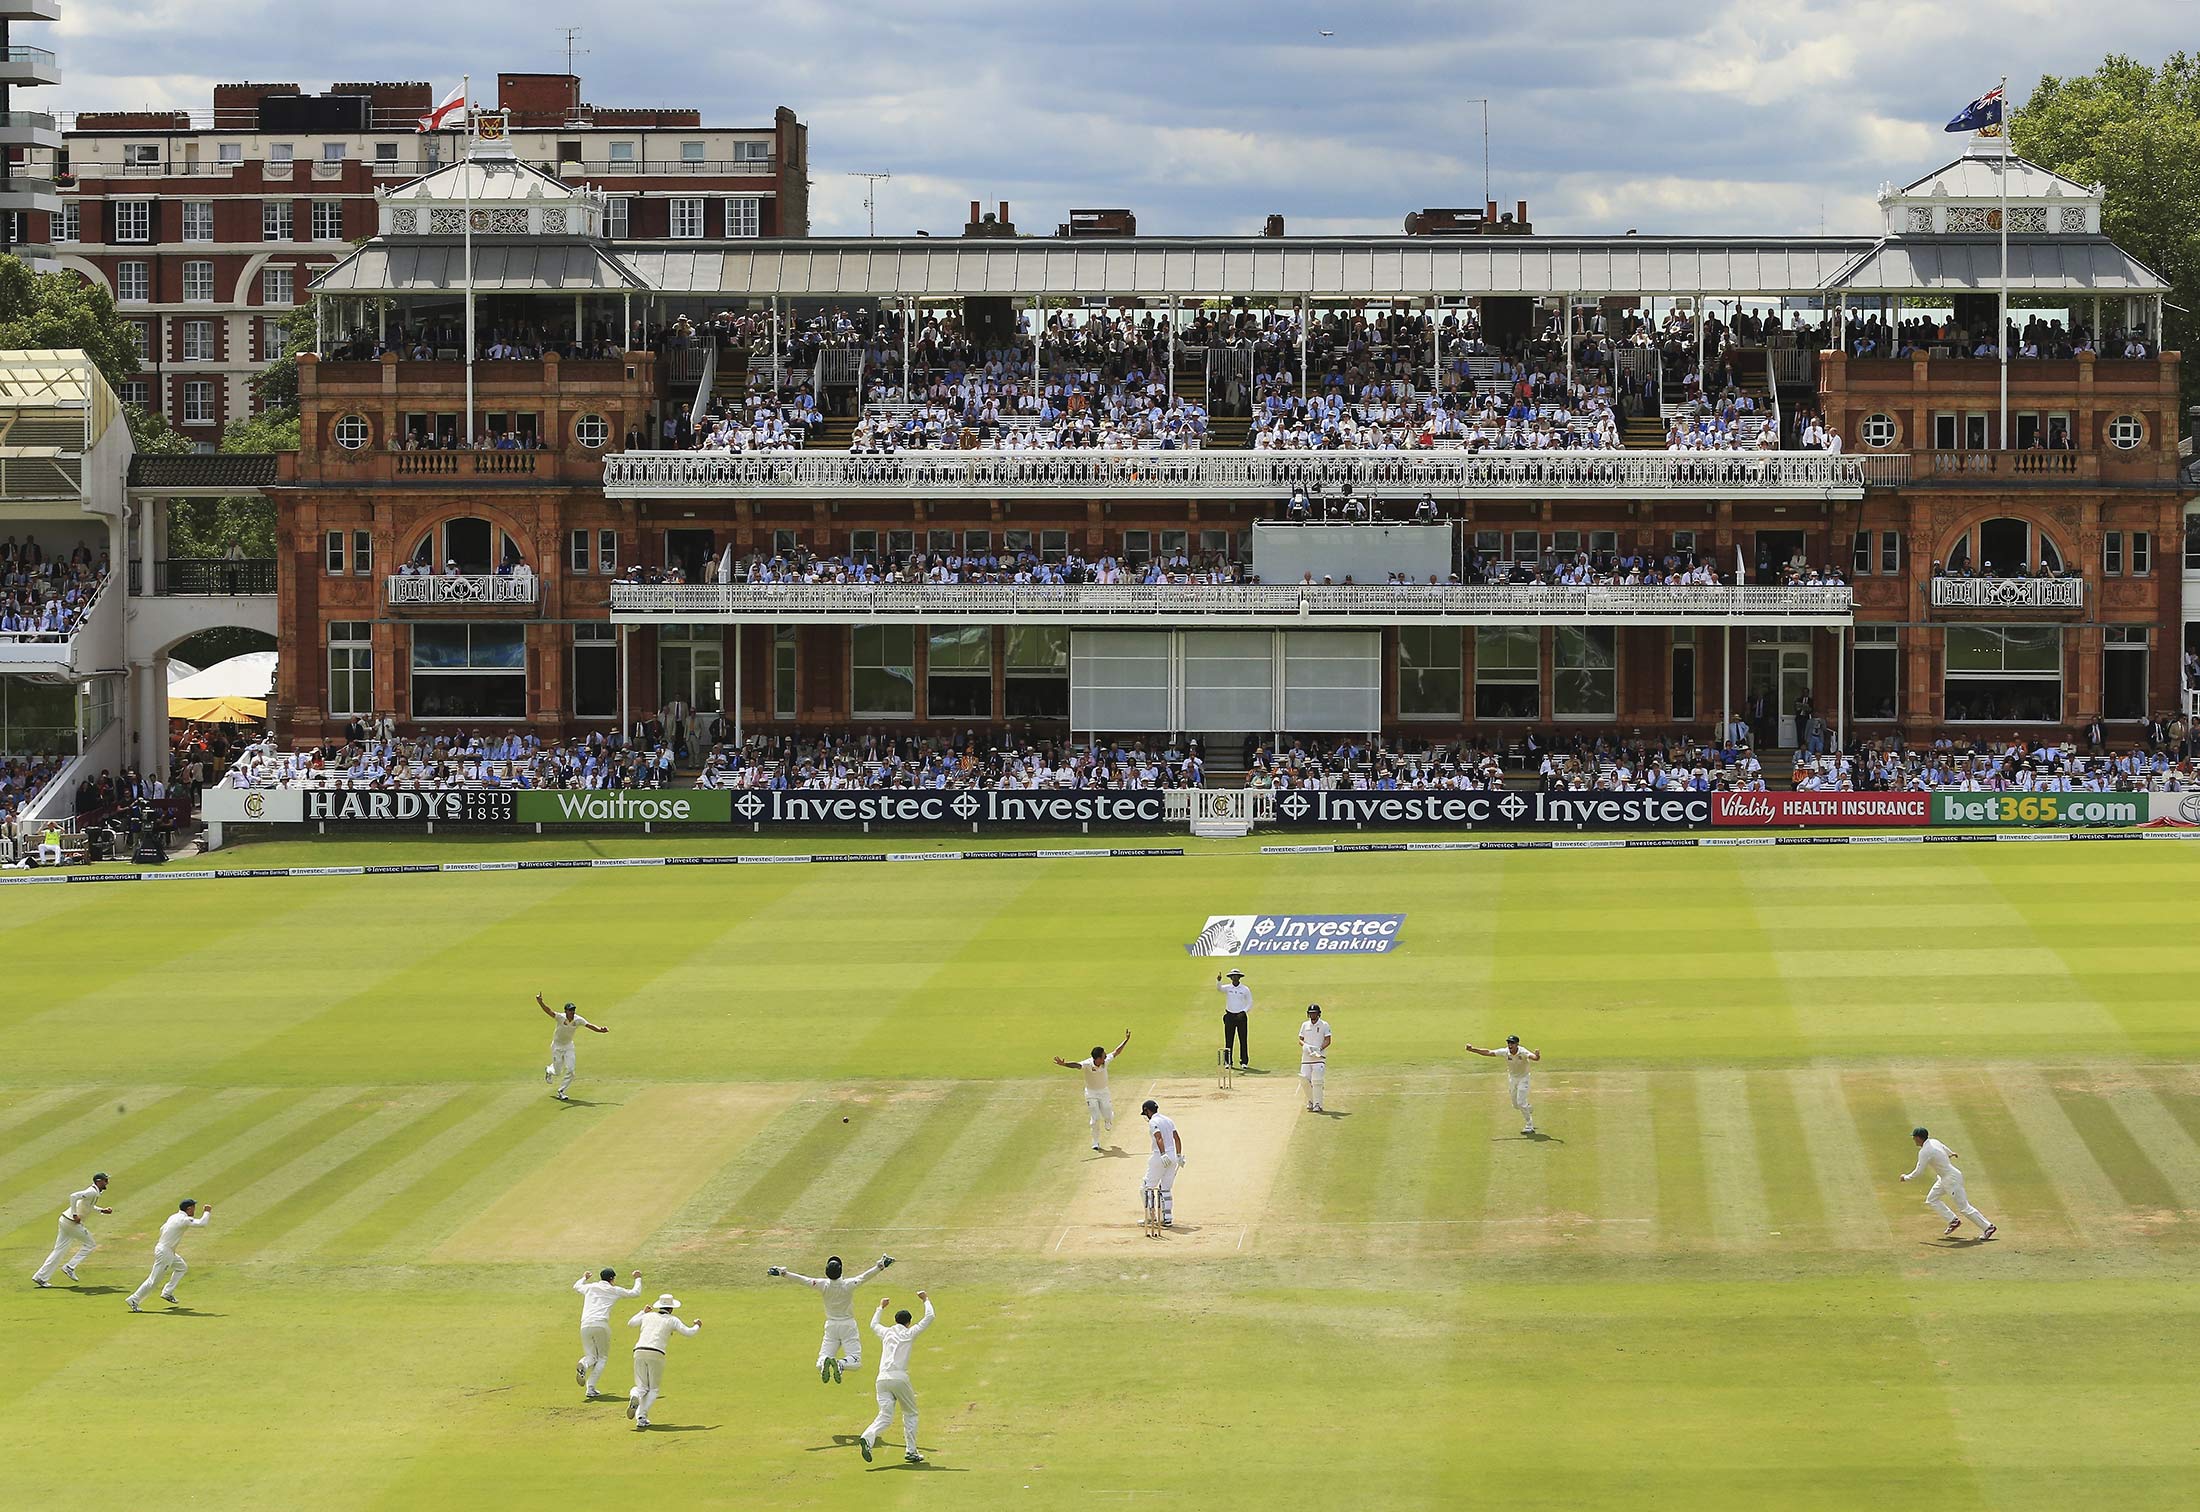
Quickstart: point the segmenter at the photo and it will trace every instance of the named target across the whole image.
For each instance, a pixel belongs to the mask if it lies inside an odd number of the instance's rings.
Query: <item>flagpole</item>
[[[463,197],[463,261],[462,284],[464,308],[464,338],[465,440],[470,450],[475,442],[475,303],[472,273],[472,226],[470,172],[473,144],[470,74],[462,77],[462,117],[463,145],[459,162]]]
[[[2000,104],[2001,162],[1997,178],[2000,195],[2000,269],[1998,311],[1997,350],[1999,357],[1999,433],[2001,450],[2011,450],[2009,427],[2009,381],[2008,228],[2007,175],[2010,165],[2010,112],[2007,94],[2007,78],[2005,74],[2001,80]]]

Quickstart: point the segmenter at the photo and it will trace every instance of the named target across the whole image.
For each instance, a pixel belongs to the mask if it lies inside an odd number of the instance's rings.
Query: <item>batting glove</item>
[[[894,1257],[889,1255],[882,1257],[880,1264],[880,1269],[889,1268],[895,1263]]]
[[[771,1277],[780,1277],[783,1273],[782,1268],[775,1266],[768,1267],[767,1275]]]

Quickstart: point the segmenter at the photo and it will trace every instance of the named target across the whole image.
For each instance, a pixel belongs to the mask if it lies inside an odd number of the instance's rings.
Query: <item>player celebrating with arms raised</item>
[[[1468,1052],[1482,1056],[1501,1058],[1506,1063],[1511,1101],[1523,1118],[1523,1135],[1535,1135],[1530,1096],[1529,1063],[1541,1060],[1539,1052],[1522,1048],[1518,1035],[1509,1035],[1503,1050],[1479,1048],[1470,1044],[1465,1047]]]
[[[776,1265],[769,1267],[767,1275],[789,1279],[817,1290],[822,1295],[826,1319],[817,1362],[821,1382],[839,1383],[844,1369],[861,1366],[861,1338],[851,1302],[856,1289],[895,1262],[892,1256],[883,1256],[876,1265],[852,1277],[845,1277],[842,1258],[829,1255],[823,1279],[806,1276]]]
[[[1091,1148],[1096,1152],[1101,1150],[1100,1140],[1103,1132],[1112,1132],[1113,1114],[1108,1068],[1124,1051],[1131,1036],[1127,1030],[1121,1042],[1112,1053],[1096,1045],[1088,1059],[1074,1063],[1055,1056],[1053,1064],[1069,1069],[1079,1069],[1083,1074],[1086,1107],[1093,1141]]]
[[[639,1272],[632,1273],[632,1284],[626,1287],[617,1286],[615,1268],[604,1267],[594,1280],[584,1275],[575,1282],[572,1289],[584,1297],[580,1330],[584,1353],[576,1365],[576,1383],[585,1387],[585,1400],[597,1400],[600,1395],[595,1386],[607,1364],[611,1342],[610,1316],[615,1299],[639,1296],[642,1278]]]
[[[554,1023],[550,1063],[545,1072],[545,1081],[549,1084],[562,1070],[563,1080],[556,1088],[553,1095],[557,1100],[566,1101],[576,1070],[576,1031],[583,1028],[602,1034],[610,1032],[608,1028],[593,1023],[578,1015],[577,1004],[567,1002],[561,1012],[552,1010],[538,992],[536,999],[538,1006]]]

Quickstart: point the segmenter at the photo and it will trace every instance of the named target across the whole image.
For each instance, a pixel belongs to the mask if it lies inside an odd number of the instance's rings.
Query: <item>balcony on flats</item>
[[[614,585],[610,596],[613,623],[763,623],[796,624],[930,623],[1039,624],[1149,628],[1164,625],[1333,627],[1442,622],[1489,624],[1569,624],[1619,622],[1653,625],[1771,624],[1841,627],[1853,620],[1849,587],[1667,586],[1558,587],[1538,586],[1089,584],[1014,586],[919,584],[734,584],[691,586]]]
[[[1432,492],[1440,497],[1480,496],[1812,500],[1857,500],[1868,486],[1896,486],[1907,479],[1907,456],[1780,452],[1473,452],[1472,451],[1262,452],[1181,450],[913,451],[884,455],[812,450],[754,453],[634,451],[604,458],[604,492],[614,498],[702,500],[719,497],[1088,497],[1095,494],[1280,499],[1302,485],[1335,497],[1348,484],[1359,495]]]
[[[468,574],[418,575],[393,575],[386,578],[386,602],[392,609],[532,608],[540,599],[540,580],[532,572],[506,575]]]

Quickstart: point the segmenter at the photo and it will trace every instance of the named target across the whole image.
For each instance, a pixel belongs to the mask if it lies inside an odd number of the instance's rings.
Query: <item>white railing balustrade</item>
[[[1651,495],[1857,498],[1866,486],[1891,486],[1907,480],[1906,456],[1835,455],[1822,452],[1474,452],[1442,450],[1408,452],[1064,451],[916,451],[885,455],[807,450],[761,453],[630,451],[604,459],[604,492],[611,497],[811,496],[941,494],[987,497],[1111,493],[1282,498],[1301,485],[1335,496],[1348,484],[1359,494]]]
[[[1934,608],[2024,609],[2082,609],[2084,581],[2074,578],[1955,578],[1937,577],[1931,580],[1931,603]]]
[[[386,579],[388,605],[397,606],[533,605],[539,598],[539,581],[532,573],[524,575],[498,576],[491,575],[391,576]]]
[[[1012,586],[923,584],[737,584],[684,586],[614,585],[611,610],[615,621],[860,623],[870,621],[996,623],[1386,623],[1450,618],[1510,623],[1635,619],[1654,623],[1787,622],[1841,623],[1852,615],[1849,587],[1610,586],[1606,587],[1367,585],[1191,585],[1097,584]]]

